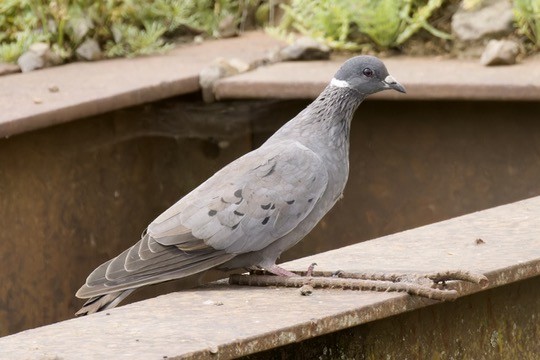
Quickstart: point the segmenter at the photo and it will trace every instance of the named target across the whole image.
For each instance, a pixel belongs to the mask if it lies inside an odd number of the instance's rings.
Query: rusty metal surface
[[[97,358],[119,358],[142,359],[168,357],[195,359],[228,359],[293,343],[435,304],[435,301],[393,293],[358,292],[333,289],[315,291],[312,296],[300,296],[297,289],[286,289],[231,287],[224,284],[213,284],[197,290],[179,292],[120,307],[109,311],[32,330],[0,339],[3,358],[24,358],[57,357],[66,359]],[[458,268],[485,273],[490,281],[491,288],[540,275],[540,222],[536,219],[540,209],[540,196],[531,199],[483,211],[301,259],[285,264],[290,269],[303,269],[315,260],[321,268],[349,271],[368,270],[390,272],[400,271],[429,272]],[[478,292],[478,287],[468,286],[461,289],[463,295]],[[481,308],[471,307],[470,312],[479,312],[478,316],[487,321]],[[483,239],[484,243],[478,245],[477,238]],[[537,316],[533,307],[530,315]]]

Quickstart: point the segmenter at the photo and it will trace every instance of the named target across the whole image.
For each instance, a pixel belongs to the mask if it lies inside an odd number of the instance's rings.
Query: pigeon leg
[[[287,270],[277,265],[274,265],[266,269],[269,272],[273,274],[278,276],[289,277],[295,277],[299,276],[299,275],[293,272]]]
[[[313,276],[313,272],[314,268],[317,264],[318,263],[312,263],[304,274],[301,272],[292,272],[278,266],[279,265],[275,265],[265,270],[270,273],[278,276],[291,277],[295,277],[302,276],[309,277]]]

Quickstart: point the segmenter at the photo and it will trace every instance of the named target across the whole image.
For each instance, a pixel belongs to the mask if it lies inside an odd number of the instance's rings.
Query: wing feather
[[[326,189],[328,178],[328,173],[321,159],[312,151],[296,141],[287,141],[279,144],[273,144],[272,148],[261,148],[242,157],[238,161],[223,169],[174,205],[149,226],[148,231],[158,243],[170,245],[177,245],[181,242],[180,238],[168,237],[166,242],[161,239],[179,224],[184,228],[190,229],[194,237],[202,240],[207,246],[230,253],[237,254],[260,250],[294,229],[311,211]]]

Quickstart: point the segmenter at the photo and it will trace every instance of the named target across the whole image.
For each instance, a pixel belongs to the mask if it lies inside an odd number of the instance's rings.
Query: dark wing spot
[[[265,205],[261,205],[261,208],[264,210],[268,210],[271,206],[273,204],[269,203]]]
[[[268,222],[270,218],[271,217],[265,217],[262,222],[263,225],[266,225]]]
[[[234,192],[234,196],[238,198],[242,198],[242,189],[239,189]]]
[[[291,201],[286,201],[287,204],[291,205],[296,201],[294,200],[289,200]]]
[[[272,204],[271,210],[274,210],[275,208],[275,204]]]
[[[215,216],[217,213],[217,211],[215,210],[210,210],[208,213],[209,216]]]
[[[243,216],[246,214],[236,211],[235,209],[233,213],[238,216]]]
[[[233,225],[231,229],[234,230],[237,228],[240,223],[236,223],[238,224]]]
[[[307,200],[309,201],[307,202],[311,203],[313,200],[313,198],[311,198]]]
[[[270,175],[275,171],[276,163],[274,163],[269,171],[264,175],[262,176],[265,177],[266,177]]]

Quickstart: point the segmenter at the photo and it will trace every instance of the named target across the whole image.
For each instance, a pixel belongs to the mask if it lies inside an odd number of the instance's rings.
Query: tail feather
[[[136,289],[129,289],[102,295],[96,296],[91,298],[84,304],[80,310],[75,313],[76,316],[82,316],[87,315],[116,307],[119,303],[132,293]]]

